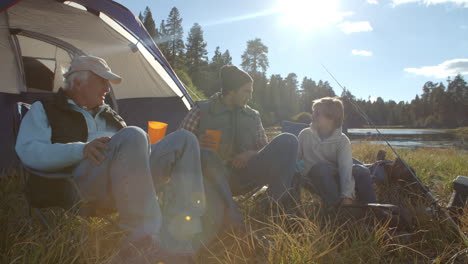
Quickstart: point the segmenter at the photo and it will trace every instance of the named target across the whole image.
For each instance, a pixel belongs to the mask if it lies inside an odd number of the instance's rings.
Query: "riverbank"
[[[464,140],[464,141],[468,141],[468,127],[459,127],[461,128],[447,130],[447,133],[454,135]]]
[[[343,224],[335,223],[333,219],[325,219],[318,214],[319,204],[316,197],[305,196],[307,202],[303,206],[306,217],[294,219],[284,216],[276,217],[261,215],[266,210],[252,199],[240,204],[249,230],[247,237],[236,237],[237,243],[212,250],[212,254],[217,257],[201,256],[197,259],[197,264],[222,263],[294,263],[298,264],[319,263],[467,263],[462,254],[467,246],[460,242],[447,226],[439,223],[427,211],[425,206],[418,208],[416,217],[417,229],[414,233],[407,234],[395,232],[384,226],[369,227],[361,222]],[[19,172],[13,170],[7,178],[0,178],[0,224],[3,228],[0,234],[0,263],[71,263],[104,264],[117,252],[119,242],[123,235],[116,224],[99,218],[82,218],[57,210],[44,210],[57,232],[49,233],[41,227],[37,219],[31,219],[27,214],[27,209],[22,192]],[[418,176],[445,205],[451,193],[451,183],[458,174],[468,176],[468,153],[453,149],[426,149],[403,149],[398,152],[415,170]],[[395,157],[388,148],[376,144],[352,144],[353,156],[364,162],[374,162],[378,150],[385,149],[389,160]],[[468,211],[466,211],[460,225],[462,230],[468,232]],[[287,221],[296,221],[299,232],[295,232],[286,226]],[[253,254],[258,257],[250,259]],[[110,219],[117,220],[115,215]],[[245,261],[235,261],[243,258]]]
[[[347,130],[347,135],[351,141],[352,144],[361,143],[369,143],[382,146],[386,146],[387,142],[397,148],[450,148],[454,147],[466,151],[468,150],[468,141],[456,135],[448,133],[446,129],[435,129],[413,128],[380,128],[377,130],[374,128],[351,128]],[[265,128],[268,138],[271,140],[281,132],[281,127],[277,126]]]

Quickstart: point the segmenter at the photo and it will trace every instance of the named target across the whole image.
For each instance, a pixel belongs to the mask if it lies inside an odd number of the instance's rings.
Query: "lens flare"
[[[191,221],[191,217],[190,216],[186,216],[185,219],[187,221]]]
[[[282,23],[300,28],[306,31],[310,31],[315,29],[324,27],[330,24],[340,22],[344,16],[348,15],[348,13],[338,12],[338,0],[278,0],[277,7],[281,15]]]

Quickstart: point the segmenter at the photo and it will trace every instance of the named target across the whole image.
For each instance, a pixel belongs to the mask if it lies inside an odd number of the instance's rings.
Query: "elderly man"
[[[204,212],[204,189],[200,161],[200,153],[197,138],[188,131],[177,131],[150,146],[147,134],[139,127],[127,127],[123,119],[104,102],[105,96],[110,90],[110,83],[120,83],[122,78],[113,73],[102,58],[90,56],[82,56],[74,58],[65,76],[65,86],[50,98],[34,103],[21,124],[16,146],[16,150],[22,162],[36,174],[49,178],[72,177],[78,188],[82,200],[100,203],[111,200],[120,215],[120,227],[129,233],[128,242],[146,251],[153,260],[165,261],[172,256],[188,255],[192,252],[191,241],[195,235],[201,232],[201,217]],[[165,186],[165,202],[162,214],[156,192],[161,186]],[[147,257],[126,252],[129,258]],[[135,259],[128,259],[129,263],[140,263]],[[170,263],[181,263],[172,259]]]

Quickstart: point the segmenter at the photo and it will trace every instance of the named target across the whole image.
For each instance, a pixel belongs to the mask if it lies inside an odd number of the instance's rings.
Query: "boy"
[[[306,178],[305,187],[311,191],[319,195],[327,207],[342,205],[353,204],[356,198],[360,203],[376,203],[376,196],[372,184],[369,169],[361,165],[357,164],[353,165],[350,142],[347,136],[342,133],[342,126],[344,115],[343,104],[338,98],[324,97],[313,102],[312,111],[312,122],[309,127],[301,131],[299,135],[299,147],[298,160],[304,160],[304,169],[301,174]]]

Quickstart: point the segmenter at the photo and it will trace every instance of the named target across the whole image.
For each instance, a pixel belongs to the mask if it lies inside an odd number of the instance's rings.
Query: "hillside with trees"
[[[468,85],[461,74],[449,79],[444,83],[426,82],[422,88],[422,94],[418,95],[410,102],[396,102],[392,100],[385,101],[379,97],[375,100],[357,98],[348,90],[334,89],[328,81],[318,80],[306,76],[300,81],[295,73],[290,73],[284,77],[279,74],[266,75],[269,66],[268,53],[268,47],[258,38],[247,41],[245,50],[241,57],[241,67],[254,78],[254,93],[250,105],[260,111],[265,126],[269,126],[283,120],[287,119],[301,112],[311,112],[312,100],[327,96],[339,96],[343,99],[345,106],[345,127],[361,127],[368,124],[358,112],[356,106],[376,125],[387,126],[450,128],[462,126],[468,126]],[[211,96],[219,90],[218,72],[223,65],[232,63],[232,58],[228,49],[224,50],[220,47],[216,47],[212,57],[208,58],[207,44],[204,38],[202,26],[196,23],[189,29],[187,38],[184,40],[183,18],[176,7],[172,8],[166,19],[162,19],[157,28],[155,18],[148,6],[139,17],[148,32],[184,83],[195,100]]]

